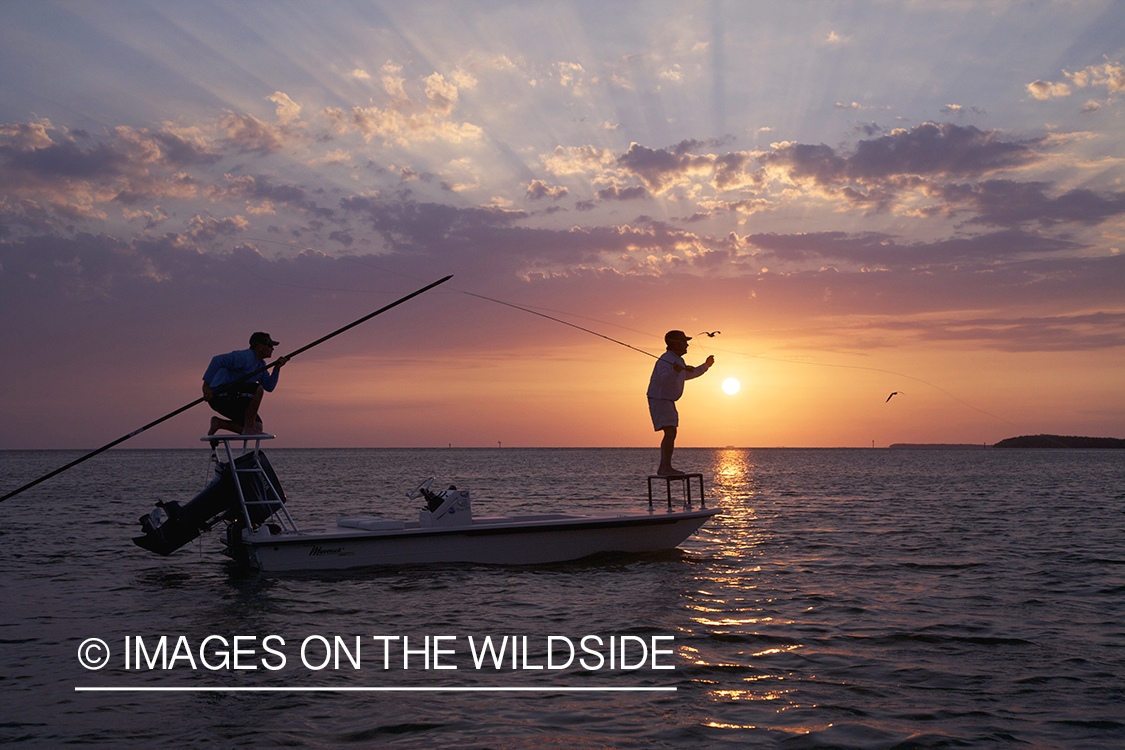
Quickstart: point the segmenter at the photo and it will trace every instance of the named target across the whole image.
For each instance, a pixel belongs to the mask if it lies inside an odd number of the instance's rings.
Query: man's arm
[[[272,392],[278,383],[280,368],[289,361],[289,357],[282,357],[273,364],[273,370],[265,377],[258,381],[267,392]]]
[[[713,365],[715,360],[713,355],[709,355],[703,364],[695,367],[689,366],[686,367],[687,374],[686,379],[690,379],[701,376],[703,374]]]

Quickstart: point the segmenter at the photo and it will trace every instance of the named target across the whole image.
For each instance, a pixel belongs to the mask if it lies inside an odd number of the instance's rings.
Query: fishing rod
[[[576,329],[596,336],[659,360],[658,356],[618,340],[597,332],[528,308],[459,289],[463,294],[496,303],[536,315],[571,327]]]
[[[1,497],[0,503],[15,496],[93,457],[98,455],[123,442],[203,402],[205,399],[201,397],[77,459]],[[351,323],[296,350],[280,359],[287,360],[312,348],[441,284],[449,280],[453,275],[448,275],[417,290]],[[238,380],[215,389],[215,393],[221,393],[266,371],[275,365],[280,360],[276,360],[243,377]]]

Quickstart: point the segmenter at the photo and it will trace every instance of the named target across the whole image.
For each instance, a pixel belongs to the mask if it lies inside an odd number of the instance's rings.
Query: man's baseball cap
[[[262,332],[255,332],[250,338],[249,343],[251,347],[261,344],[272,346],[276,346],[280,343],[272,339],[268,333]]]
[[[690,341],[692,337],[688,337],[683,331],[677,330],[671,330],[664,335],[665,343],[669,344],[675,341]]]

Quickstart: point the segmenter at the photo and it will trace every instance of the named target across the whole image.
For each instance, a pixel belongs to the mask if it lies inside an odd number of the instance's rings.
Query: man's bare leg
[[[241,434],[244,425],[239,423],[217,417],[211,417],[210,429],[207,435],[214,435],[219,429]]]
[[[247,407],[243,424],[241,429],[237,431],[241,434],[260,434],[262,431],[262,423],[258,418],[257,413],[264,396],[264,387],[258,386],[250,402]]]
[[[662,476],[680,474],[683,473],[673,468],[671,464],[675,441],[677,433],[677,427],[673,426],[663,427],[664,436],[661,442],[660,449],[661,459],[657,474]]]

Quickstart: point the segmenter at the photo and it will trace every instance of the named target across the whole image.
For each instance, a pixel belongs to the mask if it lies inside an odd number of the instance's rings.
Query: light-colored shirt
[[[248,348],[214,356],[202,378],[213,390],[236,381],[264,367],[266,363],[257,357],[252,348]],[[258,382],[267,392],[272,392],[277,385],[280,369],[276,367],[271,371],[265,371],[243,382]]]
[[[682,357],[669,350],[659,358],[654,366],[647,392],[648,398],[663,399],[675,401],[682,397],[685,380],[698,377],[703,374],[709,369],[709,365],[703,364],[695,367],[693,371],[688,371],[688,367]],[[676,372],[674,365],[679,365],[680,371]]]

